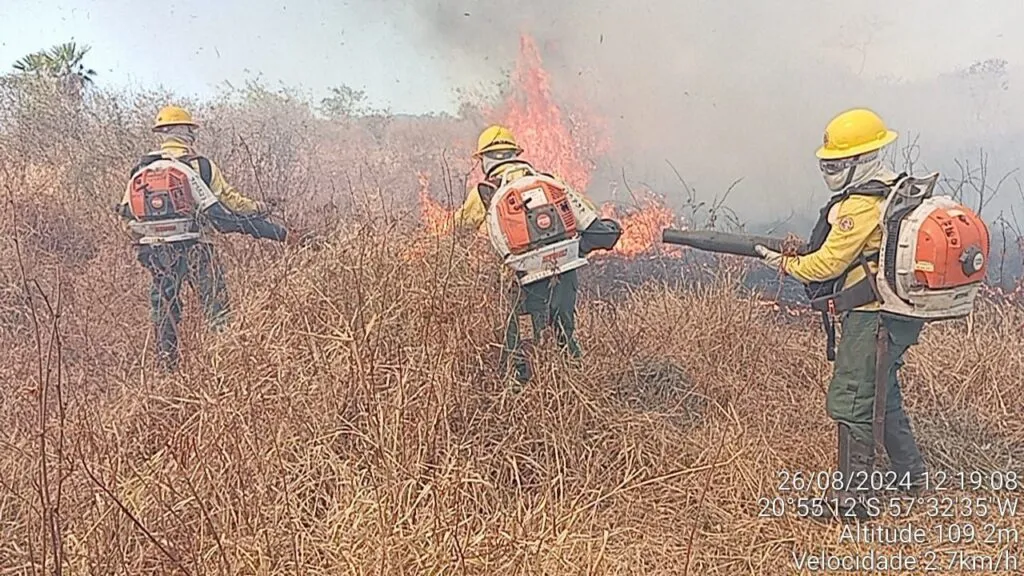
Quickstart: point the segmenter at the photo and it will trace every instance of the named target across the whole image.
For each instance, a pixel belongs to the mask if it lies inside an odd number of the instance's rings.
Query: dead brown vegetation
[[[196,107],[205,125],[201,144],[240,189],[256,197],[284,197],[288,223],[321,228],[329,238],[323,251],[292,250],[242,237],[217,239],[227,266],[235,320],[227,333],[206,333],[192,295],[186,292],[183,371],[171,377],[153,375],[146,274],[136,265],[111,212],[130,164],[152,144],[145,125],[161,101],[152,95],[138,106],[98,93],[84,109],[7,88],[0,181],[4,198],[0,268],[0,390],[0,574],[791,574],[794,553],[897,552],[901,547],[837,544],[838,530],[793,517],[759,518],[759,498],[777,496],[778,471],[832,469],[834,430],[824,412],[824,388],[830,372],[815,318],[779,324],[767,309],[737,294],[737,270],[725,269],[715,283],[686,293],[649,281],[621,300],[587,299],[580,306],[580,336],[587,362],[575,367],[552,353],[541,354],[538,378],[520,395],[509,394],[494,367],[506,303],[492,262],[471,256],[466,241],[425,239],[416,229],[416,170],[438,171],[446,161],[458,183],[460,152],[441,153],[455,142],[471,142],[476,126],[444,119],[403,119],[371,131],[355,120],[324,123],[302,106],[274,95],[250,92],[247,100]],[[1011,305],[987,303],[970,322],[930,326],[902,373],[907,404],[933,469],[1018,471],[1024,457],[1021,310]],[[1018,543],[902,547],[920,557],[928,550],[1021,551]],[[950,525],[954,519],[930,518],[924,505],[906,520],[884,519],[881,524]],[[423,258],[403,258],[413,240],[431,247]],[[990,518],[973,523],[1017,526],[1016,518]],[[953,497],[998,495],[955,491]]]

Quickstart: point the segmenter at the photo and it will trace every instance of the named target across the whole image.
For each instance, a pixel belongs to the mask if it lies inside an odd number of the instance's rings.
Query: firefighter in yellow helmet
[[[884,423],[884,447],[902,488],[914,490],[920,487],[926,469],[903,404],[900,384],[897,374],[907,350],[917,341],[924,322],[881,312],[873,284],[882,240],[881,217],[885,200],[900,176],[884,165],[880,153],[898,138],[872,110],[857,108],[838,114],[826,127],[822,146],[817,151],[820,170],[832,196],[822,210],[809,242],[810,253],[800,256],[785,256],[760,245],[756,248],[767,263],[802,282],[816,308],[822,311],[828,337],[828,358],[834,361],[834,370],[827,394],[826,409],[837,425],[838,468],[854,487],[871,485],[870,476],[875,466],[875,422]],[[844,517],[867,516],[863,499],[872,496],[871,490],[837,490],[827,502],[831,511]],[[875,414],[876,389],[885,399],[885,414]],[[833,314],[841,318],[841,337],[836,350]]]
[[[119,214],[128,221],[139,261],[151,274],[150,302],[152,319],[156,332],[156,354],[160,368],[168,372],[176,369],[179,360],[177,329],[181,314],[180,292],[183,283],[188,282],[198,294],[210,328],[220,330],[228,320],[229,304],[223,269],[216,256],[209,234],[210,226],[220,232],[244,233],[255,237],[293,243],[298,237],[268,219],[269,209],[265,204],[245,197],[229,184],[218,166],[212,160],[194,151],[198,126],[188,111],[178,106],[166,106],[158,112],[151,130],[160,138],[160,148],[144,155],[131,170],[128,186],[118,208]],[[144,182],[146,175],[157,171],[187,167],[199,180],[192,182],[196,194],[206,194],[207,201],[197,207],[193,201],[185,202],[180,211],[174,211],[173,190],[161,191],[159,177]]]
[[[492,198],[499,193],[503,182],[508,183],[532,174],[540,174],[558,181],[565,188],[580,231],[580,257],[595,249],[609,250],[613,248],[622,232],[616,221],[599,218],[594,205],[555,176],[536,171],[532,165],[520,157],[523,151],[510,130],[504,126],[494,125],[487,128],[480,134],[474,158],[480,161],[485,179],[471,193],[464,204],[454,215],[456,225],[463,227],[478,227],[484,224]],[[520,320],[527,320],[532,330],[533,340],[538,342],[546,326],[553,326],[558,344],[573,358],[581,357],[581,350],[574,336],[578,281],[576,270],[572,269],[538,281],[526,283],[523,273],[517,271],[513,291],[513,308],[507,320],[502,357],[503,367],[511,359],[514,364],[516,381],[522,385],[532,377],[529,363],[522,351],[520,339]]]
[[[478,138],[477,149],[473,155],[474,159],[480,161],[485,178],[494,183],[496,177],[501,178],[496,169],[500,166],[509,167],[509,161],[516,159],[522,152],[512,132],[504,126],[492,125],[481,132]],[[464,203],[454,214],[454,223],[457,228],[479,228],[483,226],[486,216],[486,207],[477,188],[473,188],[469,193]]]
[[[503,173],[511,171],[510,175],[522,174],[524,167],[532,169],[531,165],[520,158],[523,151],[510,129],[500,125],[492,125],[481,132],[478,138],[477,148],[473,155],[474,159],[480,162],[485,181],[493,187],[497,187]],[[478,188],[472,188],[462,206],[453,214],[453,222],[457,228],[468,228],[479,229],[484,225],[487,209]],[[596,207],[584,196],[579,195],[579,199],[590,209],[596,211]]]

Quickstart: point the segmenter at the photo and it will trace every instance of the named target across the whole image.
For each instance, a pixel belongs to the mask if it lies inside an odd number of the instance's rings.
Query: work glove
[[[323,239],[319,238],[315,232],[309,231],[304,231],[297,229],[289,229],[285,239],[285,244],[288,246],[313,247],[318,249],[323,247]]]
[[[295,228],[288,228],[285,238],[285,245],[290,247],[301,246],[305,239],[306,234],[300,230]]]
[[[255,215],[265,217],[271,214],[272,207],[269,203],[262,201],[255,201]]]
[[[778,271],[782,271],[782,265],[783,255],[780,253],[772,250],[762,245],[755,245],[755,251],[759,254],[766,265]]]

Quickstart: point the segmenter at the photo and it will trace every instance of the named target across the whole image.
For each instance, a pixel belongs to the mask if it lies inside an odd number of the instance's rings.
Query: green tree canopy
[[[80,98],[86,88],[92,85],[97,74],[95,70],[85,67],[83,61],[90,49],[89,45],[80,47],[74,42],[68,42],[27,55],[14,63],[13,68],[18,72],[53,78],[59,81],[69,95]]]

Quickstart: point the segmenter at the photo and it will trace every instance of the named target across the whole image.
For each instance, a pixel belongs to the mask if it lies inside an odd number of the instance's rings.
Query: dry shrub
[[[711,281],[685,290],[633,278],[626,294],[587,293],[579,306],[579,334],[586,360],[578,365],[541,346],[536,378],[519,396],[508,392],[496,359],[509,299],[486,243],[421,236],[414,227],[417,170],[438,170],[442,151],[469,128],[453,120],[397,118],[372,132],[355,118],[326,123],[286,98],[259,92],[249,100],[212,104],[203,142],[241,190],[283,196],[291,221],[319,227],[328,237],[323,251],[295,250],[242,237],[216,239],[227,268],[234,319],[226,333],[207,333],[192,295],[186,292],[182,371],[166,378],[153,373],[145,273],[133,260],[110,210],[134,156],[147,149],[145,125],[157,102],[134,106],[109,94],[90,102],[85,114],[53,108],[79,124],[70,133],[35,104],[12,132],[4,132],[6,205],[0,276],[0,336],[5,355],[0,423],[0,564],[8,574],[43,574],[59,560],[68,574],[790,574],[793,554],[825,549],[853,554],[857,546],[836,544],[838,530],[795,518],[759,518],[759,497],[774,496],[778,470],[829,470],[834,464],[834,429],[822,408],[829,369],[815,316],[786,320],[738,291],[739,272],[728,268]],[[905,396],[930,466],[949,469],[1020,469],[1023,430],[1021,309],[1007,304],[985,304],[971,321],[931,326],[906,360]],[[910,520],[924,527],[938,523],[920,511]]]

